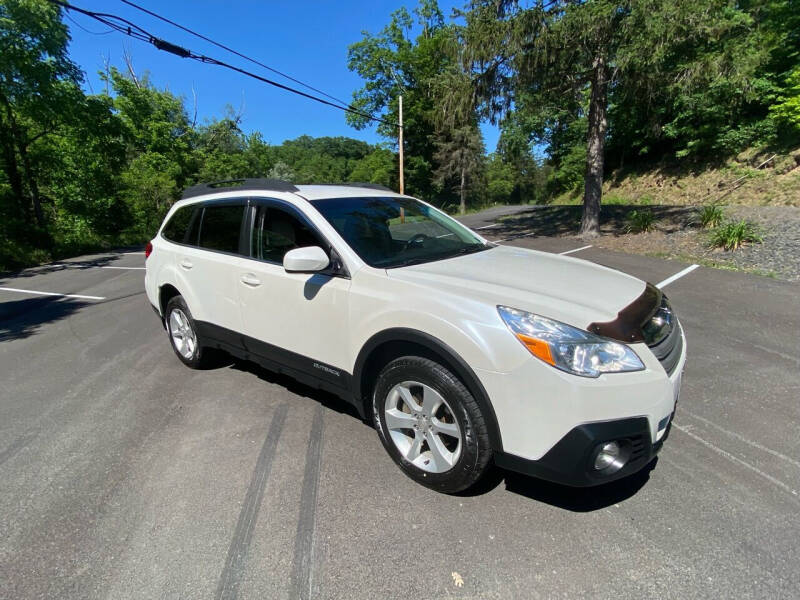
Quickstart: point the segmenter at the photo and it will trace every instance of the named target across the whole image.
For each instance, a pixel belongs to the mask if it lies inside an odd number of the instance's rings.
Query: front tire
[[[165,322],[171,345],[178,358],[187,366],[194,369],[202,369],[206,363],[205,349],[200,344],[195,323],[184,299],[179,295],[170,299],[167,305],[165,313]]]
[[[443,366],[431,360],[407,355],[390,362],[379,374],[372,400],[372,407],[374,422],[380,438],[388,453],[407,475],[422,485],[443,493],[457,493],[474,485],[487,470],[491,457],[487,427],[479,407],[471,394],[459,379]]]

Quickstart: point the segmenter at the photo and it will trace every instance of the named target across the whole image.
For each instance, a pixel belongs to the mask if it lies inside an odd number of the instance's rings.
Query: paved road
[[[697,597],[784,598],[800,596],[800,403],[800,286],[742,274],[699,268],[665,287],[682,320],[690,347],[682,398],[672,434],[651,473],[592,491],[571,490],[499,471],[477,494],[455,497],[434,494],[404,477],[385,454],[375,434],[338,400],[242,362],[199,373],[177,362],[142,290],[143,254],[121,254],[82,258],[0,279],[0,287],[90,296],[95,298],[64,298],[0,291],[0,598],[410,598]],[[688,265],[588,248],[572,254],[660,282]],[[507,242],[559,253],[581,247],[574,241],[523,237]]]

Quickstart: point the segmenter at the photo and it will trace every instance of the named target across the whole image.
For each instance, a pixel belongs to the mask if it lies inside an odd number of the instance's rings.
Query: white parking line
[[[49,296],[69,298],[73,298],[95,300],[105,300],[105,297],[87,295],[71,294],[65,294],[48,292],[29,290],[6,287],[0,287],[0,291],[6,291],[25,294]]]
[[[753,447],[770,454],[777,458],[785,461],[800,469],[800,462],[792,458],[747,438],[733,431],[730,431],[703,417],[688,411],[684,406],[682,413],[707,425],[741,441]]]
[[[492,228],[500,226],[500,224],[499,223],[495,223],[493,224],[492,224],[475,228],[475,230],[480,230]]]
[[[700,265],[693,264],[688,267],[671,276],[657,284],[656,283],[656,287],[660,289],[672,283],[678,279],[686,275],[696,269]]]
[[[98,268],[107,269],[132,270],[144,270],[147,268],[143,267],[134,267],[114,266],[101,266]]]
[[[495,243],[499,243],[508,241],[512,241],[526,237],[534,236],[537,234],[533,233],[525,233],[527,234],[523,234],[502,239],[498,240],[489,240]]]
[[[790,486],[766,473],[755,466],[741,459],[709,442],[691,431],[686,427],[681,426],[673,422],[673,427],[689,436],[730,461],[745,467],[760,475],[778,487],[796,497],[798,496],[798,492]]]
[[[585,250],[592,247],[592,245],[589,245],[585,246],[570,250],[558,253],[561,255],[566,255]]]

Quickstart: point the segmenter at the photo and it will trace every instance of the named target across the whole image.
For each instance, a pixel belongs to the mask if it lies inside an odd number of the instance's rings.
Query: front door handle
[[[193,263],[187,259],[183,259],[182,261],[181,259],[180,265],[181,267],[187,270],[191,269],[193,267]]]
[[[261,281],[254,275],[250,273],[247,273],[243,275],[242,274],[241,279],[242,283],[251,287],[256,287],[261,285]]]

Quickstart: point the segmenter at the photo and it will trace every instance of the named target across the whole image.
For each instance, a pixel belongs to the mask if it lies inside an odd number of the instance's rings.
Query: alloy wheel
[[[405,459],[424,471],[432,473],[442,473],[454,467],[460,457],[462,449],[462,434],[452,409],[442,395],[430,386],[415,381],[407,381],[394,386],[387,395],[384,407],[384,416],[389,436],[398,450]]]
[[[197,338],[192,326],[184,312],[180,308],[175,308],[170,312],[169,319],[169,330],[173,345],[180,355],[189,361],[193,356],[197,347]]]

